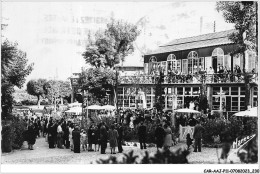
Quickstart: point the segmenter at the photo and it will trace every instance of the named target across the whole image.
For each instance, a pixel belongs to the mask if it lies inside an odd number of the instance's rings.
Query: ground
[[[28,150],[26,141],[21,150],[15,150],[9,153],[2,153],[2,158],[1,163],[4,164],[86,164],[95,163],[99,159],[107,159],[110,155],[110,148],[108,147],[106,151],[107,154],[100,154],[100,152],[91,152],[83,151],[78,154],[73,152],[69,149],[57,149],[59,148],[51,149],[48,148],[48,144],[43,137],[37,139],[36,143],[34,146],[34,150]],[[202,148],[202,152],[192,152],[192,148],[190,154],[188,158],[189,163],[205,164],[214,163],[218,163],[217,152],[220,154],[221,150],[214,148]],[[144,155],[144,151],[137,147],[131,146],[123,146],[124,153],[127,153],[134,149],[134,154],[139,156]],[[171,150],[175,150],[179,148],[185,148],[186,144],[180,143],[170,148]],[[150,147],[146,149],[151,154],[156,152],[156,147]],[[115,156],[122,158],[123,154],[118,152]]]

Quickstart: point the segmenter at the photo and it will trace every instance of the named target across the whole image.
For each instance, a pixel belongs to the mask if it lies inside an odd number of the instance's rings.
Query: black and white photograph
[[[258,160],[258,10],[258,1],[95,1],[1,1],[1,165],[5,172],[22,172],[35,169],[29,166],[41,167],[36,172],[67,172],[83,166],[85,172],[100,171],[104,167],[115,166],[102,172],[117,171],[118,166],[122,172],[181,173],[186,172],[209,173],[259,173]],[[61,169],[53,169],[44,165],[62,165]],[[123,164],[135,164],[134,167],[120,167]],[[150,164],[145,167],[137,164]],[[159,166],[154,164],[169,164]]]

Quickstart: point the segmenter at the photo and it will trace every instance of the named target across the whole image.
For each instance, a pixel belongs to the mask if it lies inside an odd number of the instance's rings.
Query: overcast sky
[[[95,2],[2,2],[2,12],[3,22],[9,24],[3,33],[10,41],[15,41],[19,44],[19,48],[26,52],[29,61],[35,63],[33,72],[28,76],[27,80],[39,78],[48,78],[46,79],[56,78],[64,80],[71,76],[72,72],[80,72],[80,68],[86,65],[81,55],[85,47],[84,41],[88,38],[86,33],[90,32],[92,33],[101,28],[105,28],[107,22],[112,16],[116,19],[122,19],[138,25],[141,33],[135,44],[136,50],[133,54],[127,58],[123,65],[135,65],[142,66],[142,55],[145,51],[154,49],[160,45],[175,39],[213,32],[213,24],[216,20],[216,31],[221,31],[233,28],[233,25],[225,23],[224,19],[215,9],[216,2]],[[200,30],[200,20],[202,16],[203,21],[202,30]]]

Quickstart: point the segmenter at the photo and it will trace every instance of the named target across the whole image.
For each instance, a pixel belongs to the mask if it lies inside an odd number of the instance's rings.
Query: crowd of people
[[[172,113],[168,111],[157,112],[155,108],[149,110],[145,109],[126,110],[120,109],[116,117],[111,124],[106,123],[102,120],[91,125],[87,128],[80,127],[80,122],[76,122],[71,119],[66,118],[64,115],[58,119],[48,116],[37,117],[33,116],[24,118],[28,126],[25,136],[28,143],[28,148],[32,150],[38,136],[39,137],[44,137],[50,148],[70,149],[76,153],[80,153],[82,151],[100,151],[102,155],[106,152],[107,144],[109,142],[112,154],[116,153],[116,146],[118,153],[124,152],[122,146],[124,138],[124,132],[125,128],[138,130],[137,132],[141,149],[146,149],[148,128],[152,124],[155,130],[154,137],[158,149],[161,148],[169,148],[177,143],[178,134],[174,130],[178,129],[179,125],[186,126],[196,126],[199,121],[204,121],[204,115],[188,114],[179,114],[175,116],[175,125],[172,120],[173,116]]]

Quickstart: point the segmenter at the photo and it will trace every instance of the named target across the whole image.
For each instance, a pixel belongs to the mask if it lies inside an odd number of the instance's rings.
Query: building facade
[[[245,51],[245,57],[241,54],[232,54],[232,51],[236,49],[237,45],[233,44],[227,37],[235,30],[232,30],[201,35],[193,37],[178,39],[160,47],[156,50],[148,54],[144,55],[144,71],[140,75],[126,76],[120,76],[121,83],[118,89],[118,108],[133,108],[139,107],[152,108],[155,103],[155,88],[156,78],[161,71],[165,77],[162,84],[163,88],[164,106],[165,110],[172,110],[180,108],[186,108],[190,107],[190,103],[198,101],[201,91],[205,92],[208,100],[209,110],[221,112],[226,112],[231,114],[236,112],[245,110],[245,97],[249,96],[249,105],[252,107],[257,106],[257,94],[258,90],[257,77],[257,60],[255,52]],[[245,66],[245,72],[250,73],[249,81],[245,83],[245,73],[237,70],[238,68],[243,69]],[[248,87],[250,95],[246,95],[246,87]],[[223,68],[225,73],[221,73]]]

